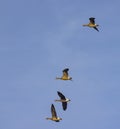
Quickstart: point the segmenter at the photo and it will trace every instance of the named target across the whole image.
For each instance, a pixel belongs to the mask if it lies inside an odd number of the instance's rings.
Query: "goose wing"
[[[57,114],[54,106],[52,103],[51,107],[51,111],[52,117],[57,118]]]
[[[69,69],[67,68],[63,70],[63,76],[67,77],[68,75],[68,73]]]
[[[63,100],[67,99],[65,97],[61,92],[57,91],[58,94],[61,99]]]
[[[95,19],[96,18],[93,17],[89,18],[90,22],[90,23],[95,24]]]
[[[68,109],[67,108],[67,102],[62,102],[63,111],[64,110]]]
[[[99,31],[97,27],[92,27],[96,30]]]
[[[63,100],[65,100],[66,99],[64,95],[62,93],[58,91],[57,94],[58,92],[59,97]],[[62,102],[63,111],[64,110],[68,109],[67,108],[67,102]]]

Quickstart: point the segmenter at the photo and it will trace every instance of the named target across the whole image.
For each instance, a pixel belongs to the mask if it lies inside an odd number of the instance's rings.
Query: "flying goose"
[[[61,92],[57,91],[58,95],[60,98],[60,100],[56,100],[54,101],[62,102],[63,111],[64,110],[68,109],[67,108],[67,102],[71,101],[71,100],[65,97]]]
[[[84,24],[83,26],[87,26],[93,28],[98,31],[99,31],[97,27],[98,26],[100,25],[96,24],[95,23],[95,18],[94,17],[90,17],[89,20],[90,22],[88,24]]]
[[[61,77],[56,77],[56,79],[65,80],[72,80],[72,77],[69,77],[68,70],[69,72],[69,68],[67,68],[63,70],[63,76]]]
[[[59,117],[58,117],[54,106],[52,103],[51,107],[51,111],[52,117],[50,118],[46,118],[47,120],[51,120],[56,122],[60,122],[59,121],[63,119]]]

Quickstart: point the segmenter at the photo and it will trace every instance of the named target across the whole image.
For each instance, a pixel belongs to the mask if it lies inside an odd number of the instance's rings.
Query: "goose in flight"
[[[51,111],[52,117],[50,118],[46,118],[47,120],[51,120],[56,122],[60,122],[59,121],[63,119],[59,117],[58,117],[54,106],[52,103],[51,107]]]
[[[69,72],[69,68],[67,68],[63,70],[63,74],[62,77],[56,77],[56,79],[65,80],[72,80],[72,77],[69,77],[68,70]]]
[[[88,24],[84,24],[83,26],[87,26],[93,28],[98,31],[99,31],[97,27],[100,25],[96,24],[95,23],[95,18],[94,17],[90,17],[89,20],[90,22]]]
[[[60,100],[56,100],[54,101],[62,102],[62,105],[64,112],[67,108],[67,102],[71,101],[71,100],[65,97],[61,92],[57,91],[58,95],[60,98]]]

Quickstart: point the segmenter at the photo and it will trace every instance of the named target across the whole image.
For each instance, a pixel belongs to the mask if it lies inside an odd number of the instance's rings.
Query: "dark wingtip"
[[[65,68],[63,71],[67,70],[68,72],[69,68]]]
[[[58,120],[54,121],[57,122],[61,122]]]
[[[66,109],[62,109],[65,111],[66,111]]]
[[[52,105],[51,103],[51,107],[54,107],[53,103]]]
[[[94,17],[90,17],[89,19],[96,19]]]
[[[58,94],[61,92],[57,91]]]

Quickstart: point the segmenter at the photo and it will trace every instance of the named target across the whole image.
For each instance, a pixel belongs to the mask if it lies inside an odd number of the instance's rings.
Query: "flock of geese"
[[[59,100],[55,100],[55,102],[61,102],[62,103],[62,107],[64,111],[67,109],[67,104],[70,100],[71,102],[71,100],[65,97],[61,92],[57,91],[57,93],[60,98]],[[57,122],[58,122],[63,119],[59,117],[58,118],[55,107],[52,103],[51,105],[51,113],[52,117],[48,117],[45,119],[50,120]],[[70,68],[66,68],[62,71],[63,73],[64,74],[60,77],[56,77],[56,79],[65,80],[71,80],[72,82],[72,77],[70,77],[68,73],[69,69]],[[90,17],[89,20],[90,22],[88,24],[84,24],[83,26],[87,26],[88,27],[93,28],[98,31],[99,31],[97,27],[100,25],[96,24],[95,23],[95,18],[94,17]]]

